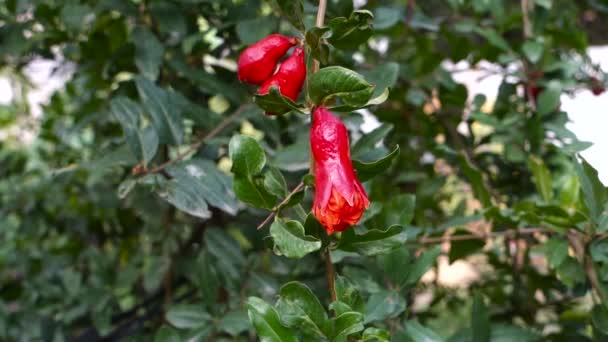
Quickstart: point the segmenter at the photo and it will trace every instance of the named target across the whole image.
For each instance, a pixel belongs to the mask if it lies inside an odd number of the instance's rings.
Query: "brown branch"
[[[284,200],[279,203],[279,204],[272,208],[271,213],[267,216],[265,220],[257,226],[257,230],[259,230],[265,226],[278,212],[282,206],[289,202],[289,201],[293,195],[303,189],[305,185],[301,181],[284,199]]]
[[[551,229],[547,228],[523,228],[516,230],[510,230],[490,233],[488,234],[477,234],[459,235],[455,235],[436,237],[424,237],[417,240],[413,241],[406,242],[406,244],[436,244],[446,242],[454,241],[477,240],[485,240],[503,236],[508,237],[520,235],[532,235],[538,233],[554,233],[555,231]]]
[[[329,248],[325,248],[324,253],[323,251],[326,267],[326,273],[328,285],[329,288],[331,301],[334,302],[337,300],[337,297],[335,289],[335,270],[332,262],[330,253]]]
[[[572,248],[577,259],[583,266],[584,270],[593,290],[601,302],[605,302],[608,300],[608,296],[602,286],[598,276],[592,259],[590,255],[586,253],[586,248],[589,238],[585,235],[573,229],[568,232],[568,238],[569,244]]]
[[[226,118],[210,131],[208,133],[197,140],[185,151],[179,154],[173,159],[167,161],[157,166],[147,170],[142,170],[135,174],[140,174],[144,175],[147,174],[158,173],[170,166],[184,159],[192,153],[196,151],[200,148],[202,144],[218,135],[225,128],[238,116],[243,112],[247,105],[241,105],[234,113],[226,117]]]

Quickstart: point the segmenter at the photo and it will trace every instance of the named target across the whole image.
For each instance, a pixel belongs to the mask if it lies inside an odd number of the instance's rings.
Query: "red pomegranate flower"
[[[313,213],[329,234],[340,232],[357,223],[361,217],[365,209],[369,207],[369,201],[365,191],[355,174],[350,156],[348,132],[343,123],[324,107],[317,107],[314,112],[310,139],[311,149],[315,162],[315,196],[313,206]]]
[[[241,54],[238,61],[238,77],[240,81],[253,84],[260,84],[270,78],[275,70],[279,60],[288,50],[298,42],[298,38],[285,36],[278,34],[271,34],[263,39],[247,47]]]

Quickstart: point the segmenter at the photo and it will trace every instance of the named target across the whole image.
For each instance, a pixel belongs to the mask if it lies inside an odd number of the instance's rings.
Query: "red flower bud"
[[[277,73],[264,82],[259,89],[259,94],[263,95],[268,93],[270,88],[274,86],[278,87],[281,94],[291,99],[295,102],[301,90],[306,78],[306,70],[304,49],[301,47],[296,47],[293,52],[281,65]]]
[[[605,90],[605,88],[603,84],[599,79],[595,77],[591,77],[590,79],[591,83],[591,90],[594,95],[597,96],[601,95]]]
[[[248,47],[241,53],[238,62],[238,77],[240,81],[253,84],[261,84],[269,78],[275,70],[279,59],[293,46],[299,41],[294,37],[288,37],[278,34],[272,34]]]
[[[311,149],[315,162],[315,194],[313,206],[313,213],[329,234],[346,230],[350,226],[356,224],[362,216],[364,209],[369,208],[369,201],[365,191],[355,174],[350,156],[348,131],[341,121],[324,107],[319,107],[314,110],[310,139]]]

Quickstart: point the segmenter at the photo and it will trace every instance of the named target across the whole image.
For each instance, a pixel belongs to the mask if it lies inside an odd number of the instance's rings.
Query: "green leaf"
[[[403,286],[410,286],[416,284],[423,275],[432,267],[436,260],[439,255],[441,254],[441,250],[440,246],[434,246],[419,256],[411,267],[403,284]]]
[[[248,45],[252,44],[262,39],[277,30],[278,24],[277,20],[271,16],[267,16],[244,20],[238,20],[236,27],[236,31],[242,43]]]
[[[398,79],[399,75],[399,64],[395,62],[384,62],[374,67],[373,69],[361,71],[361,73],[365,78],[370,83],[375,86],[374,92],[372,96],[374,98],[380,95],[384,92],[389,88],[394,86]]]
[[[608,334],[608,309],[603,305],[595,305],[592,310],[591,317],[593,325],[596,329],[600,331],[604,334]]]
[[[211,212],[209,211],[204,191],[200,186],[193,186],[194,180],[190,177],[178,177],[173,179],[165,181],[156,191],[156,192],[160,197],[174,206],[178,209],[194,216],[205,219],[211,217]]]
[[[249,319],[256,331],[261,342],[296,342],[297,340],[292,330],[282,325],[275,309],[261,299],[256,297],[249,297],[247,302]]]
[[[276,196],[280,198],[284,197],[288,194],[286,182],[284,178],[282,173],[277,169],[272,167],[265,173],[264,180],[264,186],[267,190],[267,191]]]
[[[319,60],[321,64],[327,64],[329,57],[329,52],[330,52],[328,44],[325,42],[328,36],[329,36],[330,28],[326,27],[314,27],[306,32],[305,39],[306,43],[308,46],[310,55],[315,59]]]
[[[364,330],[363,319],[363,314],[356,312],[346,312],[333,319],[334,323],[334,337],[331,341],[346,341],[346,338],[350,335]]]
[[[376,321],[380,321],[396,317],[404,311],[406,307],[406,302],[399,292],[382,290],[382,291],[374,293],[369,298],[365,306],[364,322],[365,324]]]
[[[486,188],[482,173],[475,166],[471,164],[467,157],[462,154],[458,158],[460,163],[461,169],[464,174],[468,179],[473,189],[473,192],[475,196],[481,203],[484,207],[488,207],[492,206],[491,196],[489,190]]]
[[[304,23],[304,8],[302,0],[276,0],[282,15],[297,29],[300,31],[304,31],[305,28]]]
[[[212,317],[208,313],[204,311],[202,306],[198,305],[180,305],[171,308],[166,314],[166,320],[175,327],[181,329],[189,329],[201,327],[209,323]]]
[[[559,108],[560,102],[560,98],[562,90],[562,87],[560,83],[556,81],[551,81],[547,86],[540,94],[538,98],[537,105],[537,110],[538,114],[542,116],[550,113],[554,111]]]
[[[373,13],[367,10],[357,10],[352,12],[349,18],[339,17],[330,20],[328,24],[332,31],[332,35],[328,40],[332,45],[339,49],[343,49],[348,50],[357,48],[361,44],[366,43],[373,32],[372,27]]]
[[[292,144],[280,149],[276,152],[273,165],[282,170],[293,172],[296,171],[308,170],[310,165],[310,138],[309,131],[308,130],[297,136],[297,140]]]
[[[134,78],[143,106],[151,117],[158,134],[160,143],[164,143],[178,145],[182,143],[184,130],[179,106],[176,106],[175,99],[166,91],[158,87],[148,79],[142,76],[138,76]]]
[[[575,161],[575,168],[579,178],[580,184],[584,197],[584,201],[591,217],[597,225],[600,220],[599,220],[608,200],[608,192],[602,183],[599,179],[597,171],[583,158],[579,156],[580,161]]]
[[[127,143],[135,156],[139,160],[145,165],[155,156],[158,148],[158,137],[155,131],[151,129],[143,129],[140,127],[141,117],[141,107],[133,101],[125,97],[117,97],[112,100],[110,104],[111,111],[120,123],[123,129]]]
[[[394,126],[391,124],[387,124],[385,123],[368,133],[363,135],[353,146],[351,151],[353,158],[361,157],[363,155],[367,152],[375,148],[376,145],[380,142],[393,130]]]
[[[266,161],[266,156],[264,151],[257,141],[255,139],[248,136],[240,135],[234,135],[230,141],[229,146],[229,155],[232,161],[232,166],[231,171],[237,176],[251,176],[259,174],[265,165]]]
[[[416,201],[415,195],[409,194],[401,194],[391,198],[384,206],[383,211],[385,219],[385,224],[390,226],[393,225],[399,225],[404,226],[409,225],[414,216]]]
[[[355,233],[354,229],[350,229],[342,233],[342,237],[339,243],[338,248],[345,251],[354,252],[368,256],[385,253],[398,246],[404,243],[406,237],[403,231],[403,227],[398,225],[393,225],[384,231],[375,229],[367,231],[365,233],[358,235]]]
[[[472,342],[489,342],[491,329],[490,328],[490,319],[488,311],[483,301],[483,297],[476,292],[473,299],[473,303],[471,319],[472,333]]]
[[[194,271],[197,275],[197,284],[201,294],[201,296],[207,307],[211,312],[216,304],[219,288],[221,284],[218,273],[212,262],[209,252],[204,249],[197,258],[196,267]]]
[[[351,310],[357,311],[362,313],[364,310],[364,303],[360,293],[358,287],[353,284],[346,277],[336,274],[334,285],[337,301],[344,303]],[[338,316],[345,312],[335,312]]]
[[[374,86],[370,84],[359,74],[349,69],[338,66],[331,66],[322,69],[318,72],[310,77],[308,84],[309,96],[315,105],[321,105],[333,98],[338,97],[341,99],[343,104],[357,107],[365,105],[371,97],[374,90]]]
[[[374,18],[373,25],[374,29],[379,30],[384,30],[392,27],[401,21],[403,14],[400,8],[394,7],[377,7],[374,12]]]
[[[557,278],[567,286],[572,288],[578,284],[583,284],[586,280],[585,271],[579,262],[575,259],[571,257],[567,256],[563,262],[558,266],[556,270],[557,274]]]
[[[552,181],[551,174],[548,169],[544,164],[543,160],[531,154],[528,159],[528,163],[533,175],[533,179],[536,186],[537,190],[541,195],[545,202],[550,202],[552,198],[553,194],[552,187]]]
[[[222,317],[218,324],[218,330],[225,332],[234,337],[238,336],[249,329],[248,318],[246,312],[240,309],[231,311]]]
[[[225,276],[231,279],[240,279],[242,269],[245,262],[245,258],[237,241],[229,235],[224,230],[217,228],[206,229],[204,237],[205,245],[210,254],[214,256],[217,264],[218,275]]]
[[[289,258],[301,258],[305,255],[320,249],[321,245],[321,241],[311,236],[305,234],[304,228],[300,222],[294,220],[286,221],[276,218],[270,229],[270,233],[273,238],[275,246],[275,252],[279,255],[283,255]]]
[[[397,145],[394,150],[385,156],[375,161],[367,163],[362,162],[357,160],[353,160],[353,165],[356,171],[358,179],[362,182],[369,180],[376,176],[380,174],[390,167],[393,161],[399,154],[399,146]]]
[[[267,191],[264,186],[264,182],[263,178],[238,177],[233,180],[234,191],[238,199],[255,207],[270,209],[274,207],[277,201],[277,198]]]
[[[286,284],[281,287],[278,300],[276,306],[282,321],[288,327],[300,330],[312,337],[318,339],[329,335],[331,328],[331,323],[325,310],[318,299],[310,289],[305,284],[294,281]]]
[[[502,50],[506,51],[510,51],[510,47],[506,40],[501,36],[497,32],[497,31],[491,28],[480,28],[482,27],[474,27],[474,31],[483,37],[492,45]]]
[[[202,195],[202,196],[208,204],[232,215],[236,215],[238,208],[237,202],[231,192],[232,187],[232,183],[230,179],[219,171],[214,163],[208,160],[195,158],[188,161],[177,164],[168,169],[168,173],[176,179],[189,185],[193,190]]]
[[[164,52],[164,47],[158,40],[155,35],[146,28],[141,26],[138,26],[133,30],[131,39],[135,46],[135,63],[142,75],[153,81],[157,80],[159,73],[159,68],[162,64]]]
[[[363,333],[363,342],[387,342],[391,341],[390,336],[390,332],[384,329],[381,329],[373,327],[368,327],[370,328],[365,329]]]
[[[410,266],[408,260],[410,260],[410,254],[405,246],[399,246],[388,253],[378,256],[378,262],[387,277],[395,286],[399,286],[404,283],[407,278]]]
[[[262,95],[256,94],[254,98],[254,102],[268,114],[276,115],[280,115],[292,111],[300,112],[307,115],[308,111],[306,108],[300,107],[294,102],[289,98],[286,97],[281,94],[277,86],[272,86],[267,94]]]
[[[550,267],[554,269],[560,266],[566,259],[568,255],[568,251],[569,247],[568,242],[559,238],[551,238],[542,246],[548,262]]]
[[[341,104],[328,104],[328,109],[335,112],[351,112],[360,109],[378,105],[384,103],[388,98],[390,93],[387,87],[380,95],[379,95],[368,100],[365,104],[356,106]]]
[[[436,333],[430,329],[422,325],[418,322],[413,320],[405,322],[405,332],[410,338],[412,342],[441,342],[445,340]]]
[[[542,57],[543,51],[543,44],[537,41],[526,41],[522,46],[522,51],[528,60],[533,63],[537,63],[540,59]]]

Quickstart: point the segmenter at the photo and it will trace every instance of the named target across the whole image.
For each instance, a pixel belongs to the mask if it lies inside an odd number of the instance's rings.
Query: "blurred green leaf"
[[[141,128],[141,107],[133,101],[125,97],[118,97],[113,99],[110,105],[112,113],[118,120],[122,127],[128,144],[136,158],[145,165],[154,158],[158,148],[158,136],[154,130]]]
[[[363,335],[363,341],[366,342],[388,342],[391,340],[389,331],[386,330],[373,327],[369,327],[364,330]]]
[[[412,342],[442,342],[445,340],[432,330],[420,324],[419,322],[413,320],[405,322],[405,334],[408,335]]]
[[[211,317],[208,313],[204,311],[202,306],[196,305],[179,305],[171,308],[166,314],[166,320],[175,327],[181,329],[189,329],[201,327],[207,324],[211,321]]]
[[[542,160],[536,156],[530,155],[528,159],[528,163],[530,168],[531,168],[537,190],[541,195],[545,202],[551,202],[553,195],[551,174],[546,166]]]
[[[334,323],[334,338],[331,340],[336,342],[341,341],[345,341],[348,336],[361,331],[364,330],[363,319],[363,314],[356,312],[346,312],[333,319]]]
[[[357,10],[352,12],[349,18],[339,17],[330,20],[327,25],[332,29],[332,34],[328,41],[338,49],[354,49],[368,40],[372,33],[372,22],[374,18],[373,14],[367,10]]]
[[[383,320],[396,317],[404,311],[406,307],[405,299],[396,291],[383,291],[372,293],[365,306],[364,321],[366,324],[371,322]]]
[[[151,117],[158,134],[160,143],[165,143],[177,145],[182,144],[184,131],[181,115],[180,108],[174,105],[175,103],[169,93],[158,87],[148,79],[142,76],[138,76],[134,79],[143,105],[147,112]]]
[[[287,19],[294,27],[300,31],[304,31],[304,8],[302,0],[276,0],[279,7],[283,16],[287,18]]]
[[[134,44],[136,49],[135,64],[143,75],[152,81],[154,81],[158,78],[159,70],[163,60],[164,51],[164,47],[154,34],[144,27],[138,26],[133,30],[131,38]]]
[[[375,161],[367,163],[361,162],[353,159],[353,166],[356,171],[358,179],[362,182],[364,182],[380,174],[390,167],[393,161],[399,154],[399,146],[396,146],[394,150],[387,155]]]
[[[545,115],[550,113],[554,111],[559,108],[560,102],[560,98],[562,91],[562,86],[557,82],[550,82],[544,90],[540,94],[538,97],[537,106],[537,110],[539,115]]]
[[[602,213],[608,202],[608,193],[605,187],[599,179],[597,171],[583,158],[579,157],[581,161],[575,161],[575,168],[579,179],[582,192],[584,196],[584,201],[591,217],[597,224]]]
[[[473,299],[473,304],[471,317],[472,335],[472,342],[490,342],[490,335],[491,331],[490,326],[490,319],[489,315],[488,310],[483,301],[483,298],[480,294],[476,293]]]
[[[307,31],[305,36],[306,42],[309,47],[309,51],[313,58],[317,59],[323,64],[327,64],[330,52],[329,47],[326,42],[326,40],[329,35],[330,29],[327,27],[314,27]]]
[[[368,256],[385,253],[404,242],[406,237],[403,233],[403,227],[398,225],[394,225],[383,231],[374,229],[361,234],[356,234],[354,229],[349,229],[342,233],[342,237],[338,245],[338,248],[345,251],[354,252]]]

